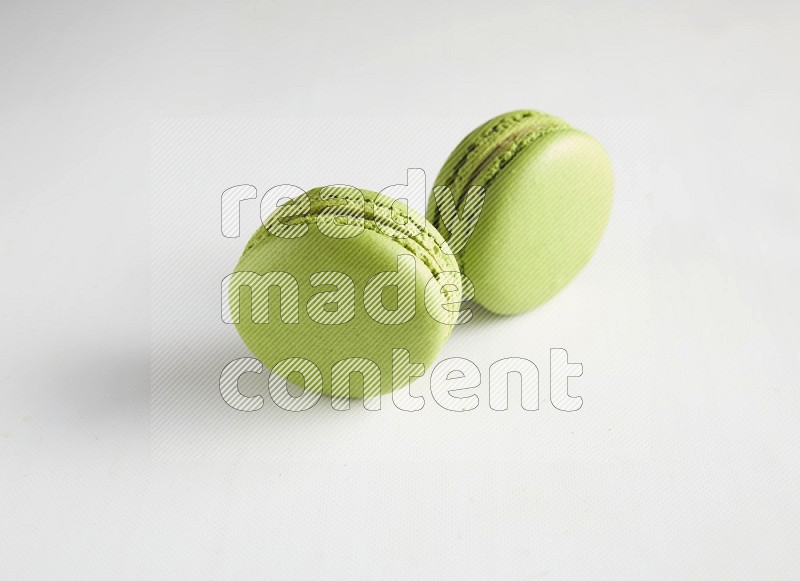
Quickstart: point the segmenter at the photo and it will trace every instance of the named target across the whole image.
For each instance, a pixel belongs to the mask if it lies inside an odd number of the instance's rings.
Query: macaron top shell
[[[455,197],[456,206],[459,206],[466,191],[473,185],[485,186],[514,156],[533,140],[555,131],[570,128],[569,124],[559,118],[537,111],[522,110],[505,114],[489,120],[466,136],[444,164],[435,182],[435,186],[444,186],[450,189]],[[442,232],[447,233],[446,226],[441,223],[438,208],[434,199],[431,195],[427,214],[430,222]]]
[[[448,184],[458,208],[470,186],[485,187],[486,196],[473,233],[457,257],[463,272],[474,284],[475,300],[491,311],[500,314],[516,314],[535,308],[554,296],[576,276],[589,260],[600,242],[610,215],[613,195],[613,171],[606,151],[596,140],[559,119],[538,112],[519,111],[493,119],[471,133],[450,156],[435,183],[436,187]],[[445,237],[449,236],[432,197],[427,214]]]
[[[458,314],[442,308],[437,319],[429,313],[430,302],[459,303],[461,295],[457,264],[439,233],[420,215],[411,210],[398,218],[396,203],[385,196],[364,190],[322,188],[307,192],[303,204],[295,203],[282,205],[251,238],[235,269],[236,273],[289,273],[297,281],[299,290],[299,311],[296,322],[284,320],[279,304],[285,298],[270,290],[268,322],[253,322],[254,290],[231,283],[229,296],[239,315],[236,329],[251,352],[269,369],[289,357],[309,360],[321,372],[322,382],[318,389],[328,395],[340,394],[333,387],[333,369],[340,361],[356,359],[374,362],[380,373],[380,392],[387,392],[406,380],[392,377],[392,349],[406,349],[411,362],[430,366],[449,335]],[[400,321],[375,320],[368,310],[366,288],[378,274],[399,271],[399,257],[413,257],[413,317]],[[324,309],[330,312],[353,311],[335,322],[319,309],[321,292],[355,293],[350,306],[342,293]],[[289,238],[273,235],[267,230],[277,224],[287,227],[305,225],[304,235]],[[353,374],[349,397],[365,397],[366,379]],[[382,294],[380,300],[387,310],[397,309],[400,300],[398,292]],[[336,228],[346,228],[349,224],[357,224],[361,230],[355,236],[338,238],[331,235]],[[353,283],[343,283],[342,274]]]
[[[349,223],[357,227],[386,235],[423,262],[434,276],[444,272],[458,271],[458,264],[441,233],[424,217],[399,201],[379,193],[347,186],[328,186],[312,189],[304,194],[309,204],[299,211],[296,204],[285,204],[277,209],[253,235],[245,249],[245,253],[269,237],[269,229],[272,224],[278,223],[288,226],[304,223],[309,224],[332,222],[341,228]]]

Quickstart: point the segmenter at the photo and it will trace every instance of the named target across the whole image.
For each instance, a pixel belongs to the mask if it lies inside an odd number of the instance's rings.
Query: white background
[[[437,7],[430,2],[389,6],[334,4],[16,3],[0,8],[2,252],[5,273],[0,424],[0,569],[8,578],[488,578],[793,578],[800,575],[800,516],[798,354],[798,190],[795,182],[798,84],[791,57],[800,50],[800,10],[792,4],[676,3],[648,9],[637,3],[479,3]],[[542,410],[493,412],[482,390],[481,407],[465,415],[436,409],[423,380],[414,386],[427,400],[423,412],[333,412],[322,405],[302,415],[271,410],[225,417],[202,365],[237,348],[234,338],[210,339],[197,321],[175,337],[151,332],[152,315],[169,295],[156,293],[158,266],[177,257],[185,274],[217,287],[204,273],[233,262],[245,241],[228,241],[204,228],[224,188],[247,181],[263,189],[284,181],[307,187],[336,181],[376,189],[404,181],[406,167],[423,167],[430,180],[463,133],[492,116],[519,107],[552,112],[597,135],[611,150],[620,181],[612,223],[595,260],[563,294],[530,315],[502,320],[486,318],[454,335],[441,355],[472,357],[483,371],[498,356],[529,355],[546,378],[548,348],[566,347],[585,372],[569,384],[585,406],[570,415],[552,409],[543,380]],[[150,201],[163,183],[151,178],[151,158],[159,160],[150,128],[188,116],[187,126],[212,128],[189,143],[178,173],[174,241],[159,238],[174,221]],[[151,414],[150,339],[189,362],[177,392],[184,404],[167,425]],[[297,117],[297,130],[270,137],[268,128]],[[199,286],[192,302],[217,296]]]

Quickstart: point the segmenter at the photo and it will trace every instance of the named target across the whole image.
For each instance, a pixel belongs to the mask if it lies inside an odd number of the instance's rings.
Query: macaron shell
[[[572,280],[589,260],[600,242],[611,212],[613,193],[613,173],[610,161],[603,147],[591,137],[575,129],[565,129],[545,135],[529,144],[495,175],[486,187],[486,200],[476,228],[460,256],[463,271],[475,286],[475,300],[491,311],[500,314],[514,314],[533,309],[551,298]]]
[[[456,207],[460,204],[467,188],[476,183],[481,173],[488,173],[492,171],[492,162],[499,163],[503,153],[526,139],[534,139],[551,132],[569,128],[569,124],[561,119],[539,111],[519,110],[498,116],[488,121],[474,130],[463,139],[447,160],[436,178],[435,185],[448,187],[455,198]],[[440,222],[439,210],[435,198],[431,195],[426,214],[430,222],[442,232],[447,233],[446,226]]]
[[[439,230],[413,209],[397,200],[376,192],[344,186],[327,186],[309,190],[304,196],[308,208],[304,211],[298,210],[295,204],[282,205],[268,217],[264,225],[250,238],[245,253],[269,236],[268,231],[272,224],[294,225],[313,222],[323,219],[336,222],[340,226],[353,226],[361,221],[365,228],[371,228],[389,236],[426,264],[433,274],[460,270],[457,261]]]
[[[453,328],[436,320],[426,311],[425,299],[426,285],[433,275],[421,260],[416,260],[415,313],[412,319],[404,323],[393,325],[379,323],[372,319],[364,308],[364,289],[370,278],[381,272],[396,271],[398,256],[412,253],[390,237],[370,229],[350,238],[332,238],[320,232],[317,224],[312,222],[304,236],[291,240],[267,235],[243,254],[235,271],[262,273],[279,271],[291,273],[299,284],[299,322],[295,324],[282,322],[278,306],[278,292],[270,291],[269,323],[254,323],[251,316],[250,291],[244,286],[240,301],[240,322],[235,326],[243,340],[255,357],[270,369],[285,358],[303,358],[312,362],[321,372],[323,379],[322,393],[332,396],[331,371],[334,364],[347,358],[365,358],[375,362],[381,371],[381,393],[392,390],[392,348],[408,349],[411,362],[424,364],[428,369]],[[309,299],[318,292],[335,288],[315,287],[309,282],[312,274],[326,271],[343,272],[353,280],[355,289],[355,316],[342,324],[322,324],[309,317],[307,306]],[[357,380],[351,384],[350,398],[363,397],[362,384]],[[442,293],[436,284],[428,286],[428,292]]]

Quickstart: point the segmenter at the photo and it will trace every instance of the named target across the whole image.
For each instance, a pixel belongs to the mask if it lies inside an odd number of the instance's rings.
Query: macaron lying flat
[[[572,280],[590,259],[601,239],[610,215],[613,195],[613,172],[607,153],[595,139],[555,117],[535,111],[516,111],[495,118],[477,128],[462,141],[447,160],[434,184],[434,191],[448,187],[461,218],[472,222],[467,231],[474,227],[463,248],[453,242],[454,222],[441,212],[435,196],[431,196],[427,214],[430,221],[455,248],[462,271],[474,285],[475,300],[491,311],[500,314],[513,314],[531,310],[551,298]],[[477,186],[485,189],[482,208],[474,197],[470,208],[468,192]]]
[[[228,284],[231,315],[239,334],[254,356],[280,377],[297,370],[303,374],[305,388],[331,395],[357,398],[385,392],[410,381],[401,368],[423,363],[427,369],[450,334],[458,316],[462,287],[457,262],[439,233],[422,216],[377,193],[343,186],[332,186],[312,190],[279,207],[249,241]],[[296,374],[285,379],[298,383]]]

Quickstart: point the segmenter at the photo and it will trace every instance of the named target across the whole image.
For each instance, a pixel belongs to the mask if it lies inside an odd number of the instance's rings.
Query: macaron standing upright
[[[297,371],[303,375],[304,388],[335,396],[359,398],[388,392],[414,378],[401,372],[419,370],[421,363],[428,369],[456,323],[461,299],[461,279],[456,260],[439,232],[420,214],[379,193],[343,186],[329,186],[308,191],[277,208],[249,240],[228,283],[228,297],[232,321],[245,344],[261,363],[283,379]]]
[[[435,181],[427,213],[428,219],[454,247],[462,271],[474,285],[474,300],[496,314],[515,314],[533,309],[550,299],[572,280],[588,262],[599,244],[611,213],[614,183],[611,161],[605,150],[595,139],[558,118],[538,111],[522,110],[495,117],[470,133],[456,148],[447,160]],[[440,196],[452,196],[454,207],[468,226],[459,228],[459,235],[469,235],[457,244],[452,240],[460,219],[452,212],[441,212],[447,201]],[[482,188],[485,195],[482,206],[476,193]]]

